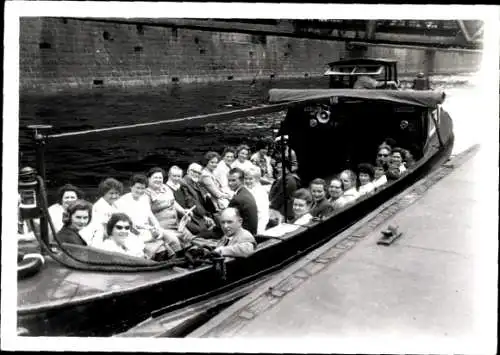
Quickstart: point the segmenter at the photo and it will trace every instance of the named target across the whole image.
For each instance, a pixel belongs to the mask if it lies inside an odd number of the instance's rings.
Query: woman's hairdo
[[[293,198],[296,199],[300,199],[305,200],[308,205],[311,205],[313,201],[313,198],[311,193],[308,189],[302,188],[300,188],[294,192]]]
[[[163,177],[165,177],[165,170],[160,167],[152,167],[147,173],[147,178],[149,178],[156,173],[158,173],[158,172],[162,173]]]
[[[250,152],[250,149],[248,145],[244,144],[240,145],[236,148],[236,150],[237,155],[243,150],[248,150],[246,151]]]
[[[369,175],[371,179],[373,179],[375,174],[374,168],[371,164],[367,163],[362,163],[358,165],[358,174],[360,173],[364,173]]]
[[[331,183],[331,182],[336,181],[338,181],[340,184],[340,188],[343,189],[343,185],[339,175],[334,176],[330,181],[329,184],[330,187]]]
[[[119,194],[122,194],[123,190],[123,184],[117,180],[113,178],[107,178],[101,182],[99,186],[99,192],[100,196],[104,195],[108,192],[113,189],[119,192]]]
[[[58,201],[61,205],[62,203],[62,199],[65,193],[65,192],[72,191],[76,193],[77,199],[82,199],[84,198],[84,194],[83,193],[80,189],[75,186],[71,184],[66,184],[59,188],[57,193],[58,195]]]
[[[121,221],[125,221],[129,223],[131,227],[132,226],[132,222],[130,217],[127,214],[123,213],[116,213],[112,214],[106,225],[106,232],[108,237],[111,236],[113,229],[117,222]]]
[[[326,191],[326,186],[327,188],[326,181],[324,179],[318,178],[316,178],[310,182],[309,186],[316,185],[322,185],[325,191]]]
[[[142,174],[134,174],[130,179],[130,186],[132,187],[137,183],[143,184],[143,185],[147,186],[148,184],[148,180],[146,176]]]
[[[224,157],[229,153],[233,153],[231,154],[236,155],[236,151],[234,147],[225,147],[222,153],[222,157]]]
[[[221,158],[220,156],[217,152],[211,151],[210,151],[205,154],[203,160],[202,158],[202,163],[205,167],[213,158],[217,158],[217,159],[219,162]]]
[[[72,202],[71,202],[69,206],[67,208],[63,213],[62,221],[64,226],[69,226],[71,223],[71,219],[73,215],[76,211],[84,210],[88,211],[89,219],[89,224],[92,218],[92,204],[84,200],[77,200]]]

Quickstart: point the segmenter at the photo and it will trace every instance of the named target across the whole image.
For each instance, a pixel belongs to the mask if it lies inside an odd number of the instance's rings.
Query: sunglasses
[[[390,155],[386,154],[378,154],[378,157],[387,157]]]
[[[115,228],[118,230],[126,229],[124,230],[130,230],[130,226],[116,225],[115,224]]]

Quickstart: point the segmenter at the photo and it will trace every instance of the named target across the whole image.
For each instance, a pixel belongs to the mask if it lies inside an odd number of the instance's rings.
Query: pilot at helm
[[[384,83],[379,82],[371,77],[367,75],[360,75],[354,84],[353,88],[356,89],[375,89],[384,85]],[[359,67],[358,69],[358,73],[367,73],[367,69],[363,67]]]

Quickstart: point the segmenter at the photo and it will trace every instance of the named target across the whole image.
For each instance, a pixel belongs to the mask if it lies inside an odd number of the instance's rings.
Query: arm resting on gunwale
[[[247,257],[253,254],[255,248],[253,243],[249,242],[242,242],[244,243],[239,243],[234,245],[222,247],[218,247],[217,249],[220,253],[222,256],[237,257]]]

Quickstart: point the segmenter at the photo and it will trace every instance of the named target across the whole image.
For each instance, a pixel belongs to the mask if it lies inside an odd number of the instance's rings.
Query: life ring
[[[17,267],[18,275],[18,279],[23,279],[34,275],[39,272],[41,268],[45,261],[42,255],[38,254],[27,254],[23,255],[18,253],[18,269]]]

